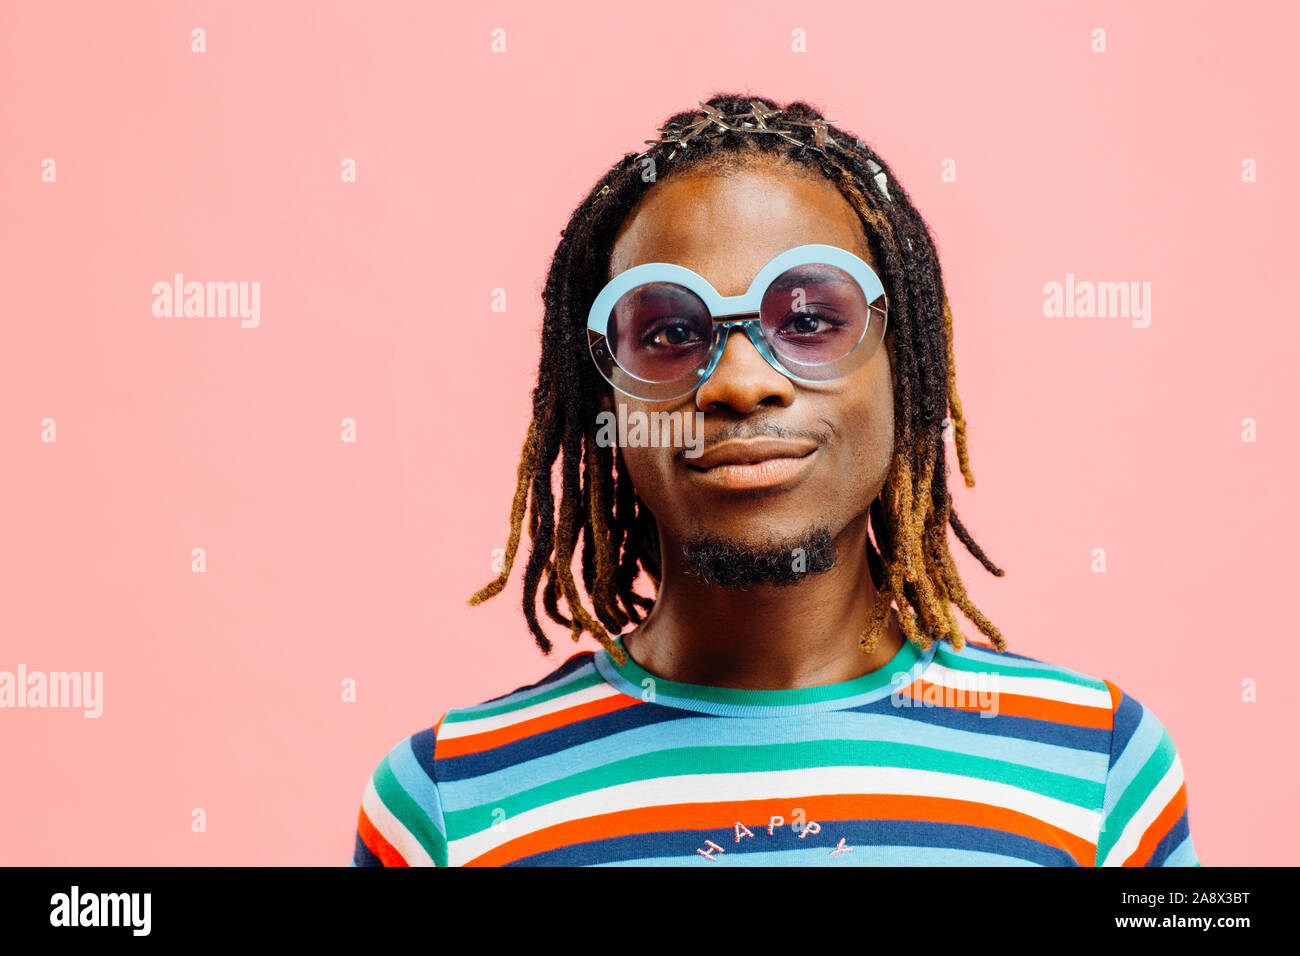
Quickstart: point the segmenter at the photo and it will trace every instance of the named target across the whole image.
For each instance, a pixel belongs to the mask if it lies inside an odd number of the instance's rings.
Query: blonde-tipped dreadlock
[[[868,612],[859,645],[869,654],[877,647],[892,605],[897,605],[905,637],[925,650],[938,638],[960,650],[965,642],[953,609],[958,607],[1000,652],[1007,649],[1001,633],[970,601],[947,545],[947,526],[990,574],[1004,575],[975,543],[952,508],[947,488],[943,427],[951,422],[960,471],[968,487],[975,485],[968,454],[966,425],[956,387],[952,318],[935,249],[926,224],[885,162],[861,141],[837,127],[834,143],[813,149],[815,121],[825,119],[813,106],[797,101],[783,108],[786,117],[809,124],[802,135],[754,136],[730,129],[674,150],[666,176],[696,167],[740,165],[755,158],[800,165],[833,182],[859,215],[888,295],[895,405],[895,442],[890,471],[880,495],[871,503],[867,557],[877,597]],[[538,379],[533,392],[533,416],[521,454],[510,520],[511,530],[500,574],[469,600],[474,606],[502,591],[510,576],[526,516],[531,548],[524,576],[523,612],[540,650],[553,649],[537,618],[538,590],[548,617],[569,628],[575,641],[589,632],[622,664],[627,656],[609,634],[641,622],[655,601],[632,590],[641,571],[657,586],[662,575],[655,520],[635,492],[620,452],[595,442],[596,414],[608,386],[589,360],[584,318],[591,303],[607,279],[614,238],[621,223],[651,184],[644,180],[638,154],[629,153],[595,185],[561,234],[543,292],[544,316]],[[778,110],[774,102],[753,96],[717,95],[704,105],[729,115],[756,104]],[[705,117],[707,110],[676,113],[664,128],[685,129]],[[593,606],[586,610],[572,570],[580,536],[583,586]],[[560,458],[561,497],[557,518],[551,472]]]

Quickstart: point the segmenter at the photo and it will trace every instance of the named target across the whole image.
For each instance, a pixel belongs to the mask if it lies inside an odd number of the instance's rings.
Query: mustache
[[[740,440],[763,437],[789,440],[798,439],[812,440],[819,445],[827,443],[830,438],[829,432],[789,427],[776,422],[759,420],[761,421],[740,421],[723,423],[706,438],[703,450],[706,453],[716,446],[730,440]]]

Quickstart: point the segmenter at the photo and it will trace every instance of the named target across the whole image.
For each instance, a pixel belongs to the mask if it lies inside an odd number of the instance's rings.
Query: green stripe
[[[1064,672],[1047,668],[1030,666],[1021,667],[1006,665],[995,665],[941,651],[935,662],[949,669],[973,673],[996,673],[1003,676],[1014,677],[1029,677],[1046,679],[1088,688],[1109,694],[1104,682],[1082,675]]]
[[[1104,797],[1103,783],[984,757],[956,754],[936,748],[899,743],[837,739],[818,742],[815,748],[803,741],[786,744],[722,747],[686,747],[633,756],[562,778],[483,805],[444,813],[449,833],[466,834],[486,829],[494,823],[493,811],[504,810],[507,818],[577,795],[617,785],[666,777],[724,773],[772,772],[834,766],[888,767],[912,770],[931,770],[1014,786],[1082,808],[1096,808]]]
[[[374,773],[374,786],[381,800],[391,813],[412,833],[438,866],[447,866],[447,848],[445,839],[425,813],[400,784],[393,773],[389,760],[386,756]]]
[[[609,663],[623,678],[638,687],[645,687],[648,679],[657,700],[662,698],[740,706],[768,707],[813,704],[858,696],[890,685],[895,674],[908,671],[921,656],[920,650],[906,640],[893,658],[885,665],[858,678],[827,685],[795,689],[752,690],[681,683],[658,677],[646,671],[628,655],[625,664],[620,665],[610,657]]]
[[[449,711],[443,721],[444,725],[471,721],[510,713],[529,706],[559,698],[604,683],[603,678],[594,671],[588,675],[517,701],[480,708],[462,708]]]

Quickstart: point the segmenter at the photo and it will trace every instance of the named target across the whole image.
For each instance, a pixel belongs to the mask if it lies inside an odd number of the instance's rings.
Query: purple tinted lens
[[[766,291],[761,306],[761,320],[765,336],[782,358],[801,365],[814,365],[832,362],[843,358],[862,340],[870,321],[870,310],[861,286],[846,272],[833,266],[821,264],[807,264],[793,267],[776,278]]]
[[[614,357],[619,366],[636,377],[651,382],[670,382],[686,376],[706,360],[714,326],[708,308],[699,296],[683,286],[668,282],[653,282],[632,288],[620,298],[613,308],[608,329],[608,340]]]

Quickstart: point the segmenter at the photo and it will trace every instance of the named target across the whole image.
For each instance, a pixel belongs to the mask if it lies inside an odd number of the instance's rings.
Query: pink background
[[[953,491],[966,525],[1008,576],[992,579],[954,543],[969,590],[1017,651],[1111,680],[1152,708],[1170,729],[1186,766],[1192,835],[1206,865],[1297,863],[1293,590],[1295,329],[1282,280],[1294,272],[1296,15],[1285,3],[819,4],[566,4],[237,3],[0,4],[0,449],[0,669],[104,671],[104,715],[95,721],[70,710],[0,710],[0,862],[26,864],[346,864],[366,776],[394,742],[442,714],[533,682],[576,650],[559,629],[553,658],[540,658],[518,611],[519,583],[479,610],[465,606],[502,544],[535,370],[542,276],[568,214],[599,175],[674,113],[719,90],[809,100],[881,151],[936,232],[955,315],[957,364],[978,487]],[[151,284],[179,272],[199,281],[260,281],[262,321],[153,317]],[[1043,317],[1043,283],[1077,279],[1152,283],[1153,321]],[[191,28],[207,29],[207,53],[191,53]],[[339,181],[343,158],[357,159],[358,182]],[[357,444],[340,441],[342,418],[357,420]],[[1106,548],[1108,572],[1090,571],[1092,548]],[[206,548],[207,573],[191,572],[192,548]],[[1090,52],[1092,28],[1106,29],[1107,52]],[[44,417],[57,420],[57,443],[39,440]],[[1241,182],[1244,157],[1257,160],[1258,183]],[[506,29],[506,53],[490,52],[492,28]],[[507,289],[507,312],[490,311],[492,289]],[[790,52],[793,29],[807,31],[807,54]],[[1242,419],[1256,419],[1258,442],[1242,443]],[[40,181],[43,158],[57,160],[57,182]],[[357,702],[340,701],[344,678],[357,681]],[[1258,681],[1258,702],[1241,701],[1245,678]],[[191,832],[194,807],[206,810],[207,832]],[[957,182],[939,179],[947,157],[957,160]]]

